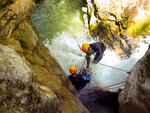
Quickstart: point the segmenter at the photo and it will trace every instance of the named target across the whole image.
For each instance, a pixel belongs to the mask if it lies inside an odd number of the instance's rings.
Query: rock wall
[[[73,87],[58,63],[57,63],[55,59],[50,56],[50,52],[44,45],[33,27],[29,17],[26,17],[34,5],[34,2],[31,0],[4,0],[0,5],[0,65],[0,105],[1,103],[0,110],[1,112],[10,113],[10,112],[17,113],[26,113],[24,112],[34,113],[88,113],[87,109],[83,106],[81,102],[76,98],[75,93],[74,87]]]
[[[8,47],[0,44],[0,59],[1,57],[0,62],[1,60],[0,65],[1,63],[0,67],[1,65],[0,79],[9,80],[11,81],[16,80],[21,80],[22,82],[27,84],[31,82],[32,78],[32,72],[30,68],[25,64],[23,60],[18,54]]]
[[[0,24],[0,38],[8,38],[10,37],[13,30],[14,30],[18,23],[20,23],[26,16],[29,12],[31,8],[32,7],[34,6],[34,2],[31,0],[26,0],[25,2],[22,0],[3,0],[5,1],[1,3],[4,5],[1,6],[0,15],[1,19]]]
[[[34,72],[27,66],[22,58],[12,49],[8,47],[1,44],[0,45],[0,92],[0,112],[3,113],[18,113],[16,112],[23,113],[27,112],[32,113],[30,112],[39,113],[43,113],[46,111],[52,113],[57,113],[61,111],[61,105],[59,100],[55,94],[49,89],[44,86],[41,85],[41,84],[34,82]]]
[[[138,39],[134,39],[134,38],[142,35],[146,36],[145,35],[144,33],[148,33],[150,24],[149,23],[149,16],[150,6],[149,8],[150,2],[147,1],[149,0],[128,0],[124,1],[120,0],[110,0],[105,1],[93,0],[83,0],[86,1],[83,9],[84,13],[84,16],[86,32],[95,37],[97,37],[105,42],[120,55],[129,57],[134,49],[138,46]]]
[[[143,57],[143,58],[138,61],[131,71],[131,74],[130,74],[125,87],[119,96],[120,109],[120,113],[150,113],[150,45],[146,53]]]

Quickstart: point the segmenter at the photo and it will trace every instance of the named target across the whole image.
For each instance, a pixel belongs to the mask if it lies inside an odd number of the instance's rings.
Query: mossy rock
[[[0,40],[0,43],[9,47],[16,51],[16,52],[20,54],[24,51],[22,49],[19,41],[14,39],[15,38],[5,38],[4,40]]]
[[[34,48],[37,44],[38,39],[39,41],[37,34],[33,31],[35,30],[30,30],[33,29],[32,26],[29,25],[29,22],[28,24],[26,19],[20,24],[19,25],[17,29],[13,34],[13,38],[14,37],[22,43],[21,45],[26,48],[28,47],[29,48]]]
[[[43,62],[41,58],[36,54],[30,54],[32,55],[27,55],[26,59],[32,64],[43,65]]]
[[[128,33],[134,37],[134,38],[138,38],[140,36],[146,37],[144,36],[147,35],[150,29],[150,16],[146,16],[148,17],[145,19],[146,20],[140,21],[136,24],[132,24],[132,25],[128,27],[127,32]]]

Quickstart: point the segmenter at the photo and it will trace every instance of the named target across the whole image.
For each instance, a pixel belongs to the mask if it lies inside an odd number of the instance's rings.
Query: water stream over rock
[[[69,69],[68,71],[70,65],[77,65],[78,71],[79,71],[83,63],[85,58],[85,54],[81,51],[79,47],[84,43],[92,43],[98,41],[98,37],[90,37],[85,34],[84,30],[84,26],[87,27],[83,23],[82,17],[83,15],[81,9],[84,4],[80,1],[76,0],[73,2],[66,0],[61,1],[57,0],[58,1],[50,0],[40,1],[36,10],[31,16],[34,24],[44,43],[49,49],[52,56],[56,59],[63,69],[66,74],[66,76],[69,75]],[[105,52],[105,54],[99,64],[92,64],[92,62],[90,66],[92,69],[92,79],[90,83],[77,95],[78,97],[91,113],[119,113],[118,94],[117,92],[119,88],[124,88],[125,83],[105,89],[106,91],[97,90],[95,87],[104,87],[124,81],[127,81],[128,73],[132,68],[135,64],[145,53],[150,43],[150,38],[149,33],[146,35],[144,35],[145,39],[139,37],[139,45],[134,51],[130,51],[131,53],[130,58],[123,59],[119,56],[118,56],[116,52],[109,48]],[[104,2],[98,3],[103,6],[107,6],[111,0],[107,0],[103,5]],[[126,0],[123,5],[128,5]],[[108,67],[110,66],[114,67],[119,69],[116,69]],[[111,5],[115,5],[113,0]],[[134,1],[130,3],[134,6]],[[124,70],[126,71],[117,70],[120,69]],[[121,20],[117,20],[118,23]],[[120,8],[119,4],[117,4]],[[86,0],[89,1],[91,0]]]
[[[70,65],[77,65],[78,69],[78,71],[81,67],[85,57],[84,58],[85,54],[79,49],[78,44],[81,46],[84,42],[92,43],[93,42],[97,41],[96,39],[90,38],[84,33],[84,29],[83,24],[81,18],[81,12],[80,8],[81,8],[83,3],[78,1],[79,0],[75,0],[75,2],[70,2],[66,0],[62,1],[56,0],[58,1],[50,0],[44,0],[46,1],[41,1],[38,5],[36,10],[35,11],[31,16],[34,24],[43,40],[45,44],[49,49],[51,53],[51,54],[59,63],[64,70],[67,76],[69,73],[68,69]],[[121,59],[115,52],[110,49],[107,49],[103,58],[100,63],[118,68],[125,70],[128,72],[133,66],[137,61],[139,59],[144,55],[147,49],[150,38],[148,35],[146,39],[141,39],[139,46],[136,50],[132,52],[131,57],[127,59]],[[91,87],[95,86],[97,87],[102,86],[106,86],[120,82],[126,80],[128,76],[128,74],[122,71],[118,70],[105,66],[103,66],[99,64],[95,65],[96,64],[91,64],[93,79],[92,83],[91,81]],[[118,87],[114,89],[110,89],[110,91],[117,91]],[[145,40],[145,44],[143,40]]]

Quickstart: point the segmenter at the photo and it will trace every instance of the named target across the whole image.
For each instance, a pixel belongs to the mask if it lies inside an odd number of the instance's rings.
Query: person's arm
[[[82,83],[80,86],[81,87],[77,90],[79,91],[85,87],[88,82],[90,82],[91,78],[91,74],[90,76],[89,74],[87,78],[85,75],[81,75]]]
[[[87,62],[87,66],[86,67],[88,68],[90,63],[90,59],[91,61],[90,56],[86,55]]]
[[[82,75],[82,79],[85,81],[90,81],[91,80],[91,76],[90,73],[87,77],[84,75]]]
[[[94,54],[94,52],[91,48],[91,51],[87,53],[85,57],[86,57],[87,61],[87,69],[89,67],[90,61],[90,59],[91,61],[90,56]]]
[[[93,63],[98,63],[102,58],[102,52],[101,48],[97,43],[96,48],[96,53],[94,58]]]

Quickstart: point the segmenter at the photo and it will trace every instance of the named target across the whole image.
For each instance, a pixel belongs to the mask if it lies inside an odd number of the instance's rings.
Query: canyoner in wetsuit
[[[80,72],[82,73],[77,74],[77,67],[75,65],[71,65],[73,66],[70,66],[69,70],[71,74],[71,75],[68,76],[68,77],[71,81],[72,83],[75,87],[77,91],[79,91],[85,87],[87,83],[89,83],[91,79],[91,72],[90,71],[85,69],[85,68]]]
[[[102,59],[105,49],[106,51],[107,45],[103,42],[96,42],[91,44],[85,43],[82,45],[82,50],[85,54],[86,52],[87,66],[88,67],[89,67],[90,61],[90,56],[93,55],[94,55],[94,58],[93,63],[97,63]]]

